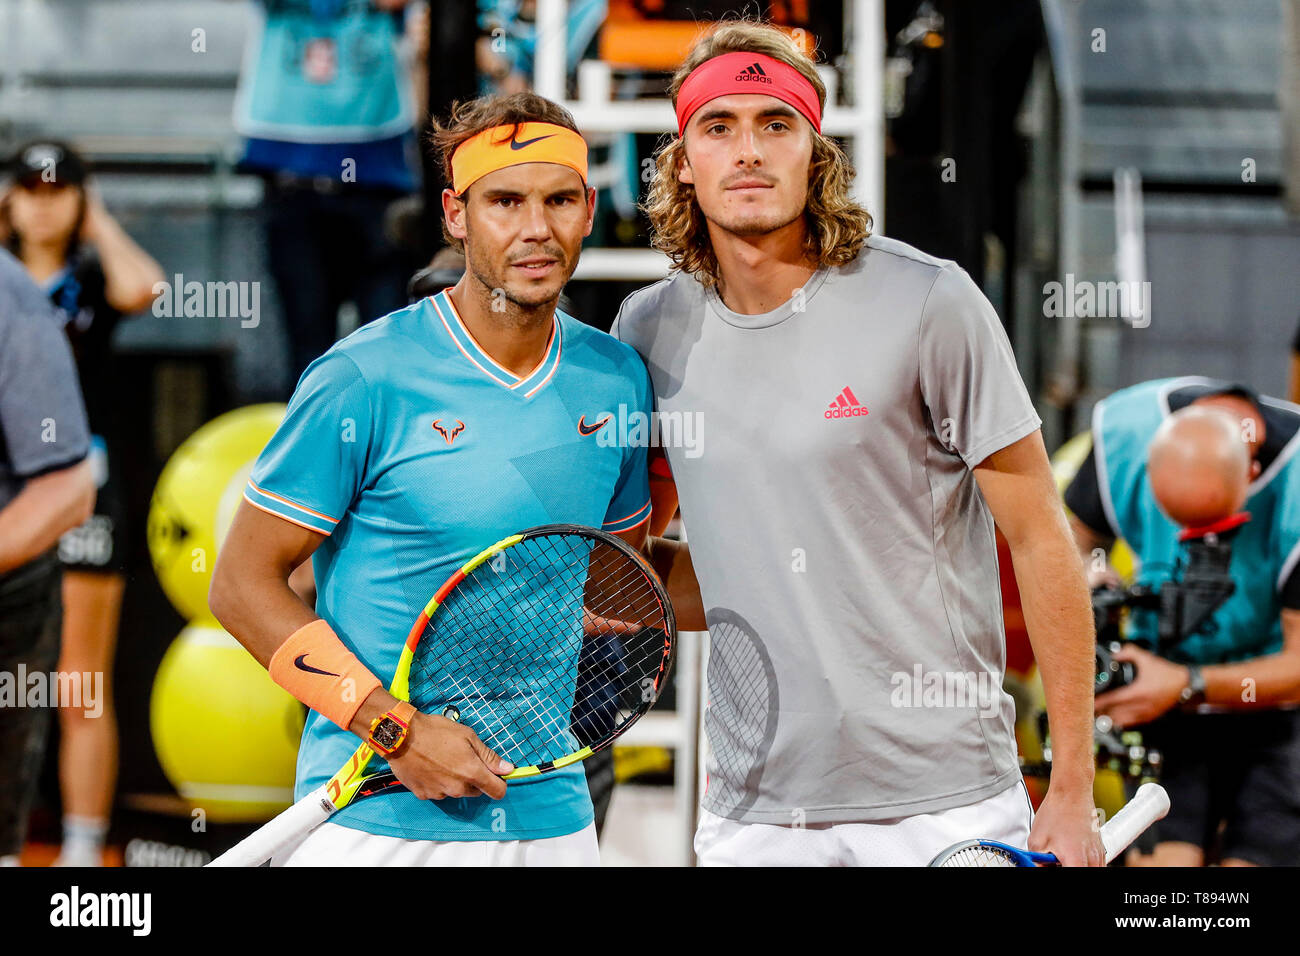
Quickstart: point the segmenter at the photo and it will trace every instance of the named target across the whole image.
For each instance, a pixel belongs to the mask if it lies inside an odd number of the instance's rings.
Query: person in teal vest
[[[404,0],[260,0],[235,100],[234,126],[248,140],[239,168],[262,176],[266,184],[265,225],[268,258],[289,332],[292,380],[335,342],[337,313],[344,302],[354,302],[363,323],[405,306],[405,281],[415,265],[385,231],[385,215],[393,201],[416,190],[415,108],[409,73],[399,54]]]
[[[1114,393],[1096,406],[1092,423],[1093,448],[1064,495],[1075,536],[1087,564],[1094,566],[1093,554],[1122,537],[1135,553],[1136,583],[1158,588],[1179,576],[1188,541],[1213,528],[1232,548],[1228,572],[1235,590],[1199,629],[1179,642],[1159,643],[1156,610],[1130,610],[1126,646],[1115,656],[1136,666],[1136,677],[1129,685],[1098,695],[1096,709],[1122,727],[1142,726],[1146,744],[1161,751],[1172,810],[1159,825],[1155,852],[1141,863],[1199,866],[1216,860],[1235,865],[1295,865],[1300,862],[1300,578],[1300,462],[1300,407],[1256,392],[1247,386],[1195,376],[1145,382]],[[1174,517],[1197,523],[1172,503],[1215,498],[1217,474],[1208,463],[1229,461],[1240,455],[1241,514],[1205,528],[1184,527]],[[1191,407],[1222,410],[1223,430],[1169,427]],[[1170,459],[1188,463],[1179,474]],[[1097,566],[1094,585],[1107,575]]]

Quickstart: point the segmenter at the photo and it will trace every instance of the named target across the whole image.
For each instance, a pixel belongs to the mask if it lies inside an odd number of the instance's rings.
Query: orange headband
[[[562,126],[541,122],[525,122],[494,127],[480,133],[460,144],[453,154],[451,162],[454,191],[459,197],[477,180],[494,171],[511,166],[533,162],[553,163],[569,167],[577,172],[585,184],[587,180],[587,144],[579,134]]]

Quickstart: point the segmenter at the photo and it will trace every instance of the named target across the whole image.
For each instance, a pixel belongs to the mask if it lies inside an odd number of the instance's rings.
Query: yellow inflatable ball
[[[147,533],[152,564],[165,594],[184,618],[193,621],[210,617],[207,597],[216,555],[236,511],[253,464],[283,418],[286,406],[276,403],[254,405],[227,413],[202,426],[177,449],[163,469],[151,500]]]
[[[213,822],[256,822],[268,819],[292,803],[296,756],[306,709],[270,679],[265,669],[229,634],[213,624],[192,624],[183,629],[164,656],[153,683],[150,711],[151,733],[162,770],[180,795]]]

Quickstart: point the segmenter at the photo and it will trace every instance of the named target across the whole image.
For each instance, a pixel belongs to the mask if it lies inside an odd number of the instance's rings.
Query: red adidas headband
[[[821,128],[821,108],[815,88],[805,76],[792,66],[762,53],[733,52],[711,58],[692,71],[680,87],[676,103],[679,136],[683,133],[692,116],[706,103],[718,97],[733,94],[758,94],[771,96],[793,106],[820,134]]]

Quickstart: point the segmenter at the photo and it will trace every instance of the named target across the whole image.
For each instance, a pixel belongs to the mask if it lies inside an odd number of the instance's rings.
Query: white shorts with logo
[[[272,866],[383,866],[406,867],[551,866],[599,866],[599,858],[595,825],[591,824],[575,833],[557,837],[526,840],[439,841],[406,839],[375,834],[326,822],[310,833],[303,841],[272,861]]]
[[[1024,784],[1019,781],[1005,791],[970,805],[890,820],[867,823],[810,824],[803,827],[731,821],[703,810],[693,843],[700,866],[926,866],[942,849],[967,839],[987,838],[1023,848],[1028,840],[1033,813]]]

